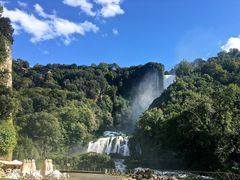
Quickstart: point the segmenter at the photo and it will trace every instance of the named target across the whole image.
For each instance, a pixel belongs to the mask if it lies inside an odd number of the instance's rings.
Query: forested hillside
[[[10,20],[7,18],[2,17],[2,13],[3,9],[0,5],[0,158],[9,159],[11,159],[12,150],[13,150],[16,144],[16,132],[13,123],[13,118],[12,114],[14,111],[14,106],[12,88],[12,77],[11,73],[12,69],[11,67],[12,63],[11,50],[11,45],[13,42],[12,33],[13,35],[13,30],[10,24]]]
[[[150,166],[157,166],[161,168],[173,168],[195,170],[222,170],[239,172],[240,162],[240,67],[240,52],[237,50],[232,50],[228,53],[224,52],[219,53],[217,57],[213,57],[206,61],[199,59],[191,63],[184,61],[179,64],[172,71],[176,73],[177,79],[160,97],[153,102],[149,110],[143,113],[138,123],[138,127],[135,138],[140,142],[143,152],[143,160]]]
[[[100,135],[106,130],[115,130],[128,133],[133,128],[135,120],[133,121],[130,110],[131,100],[131,93],[146,73],[157,70],[163,74],[163,65],[156,63],[149,63],[144,65],[127,68],[121,68],[115,64],[108,64],[102,63],[98,65],[86,66],[51,64],[45,66],[41,65],[37,65],[30,67],[28,62],[23,60],[18,59],[13,62],[13,83],[15,102],[17,106],[15,114],[15,123],[18,130],[18,145],[15,149],[14,156],[19,159],[26,157],[32,158],[47,157],[54,153],[57,154],[61,152],[65,153],[77,148],[78,152],[88,142]]]
[[[162,93],[164,77],[164,65],[157,63],[152,63],[126,68],[122,68],[116,64],[104,64],[87,66],[56,64],[41,65],[37,64],[31,67],[27,61],[20,59],[14,60],[12,69],[11,47],[13,30],[8,19],[1,16],[2,11],[0,7],[0,158],[11,159],[11,152],[14,151],[14,158],[21,160],[26,158],[33,159],[55,158],[59,164],[65,165],[70,155],[74,164],[73,168],[86,167],[97,168],[114,167],[110,156],[91,153],[86,155],[79,155],[89,141],[98,138],[106,130],[121,131],[125,133],[134,133],[129,145],[131,150],[130,156],[127,160],[128,168],[143,166],[161,169],[176,169],[214,171],[228,171],[240,173],[240,51],[233,49],[229,52],[221,52],[217,56],[206,60],[198,59],[191,63],[184,61],[179,64],[169,72],[177,76],[176,81]],[[135,115],[138,107],[132,108],[133,102],[142,103],[148,100],[148,88],[162,95],[154,100],[148,110],[143,113],[138,120]],[[150,81],[152,77],[156,78],[149,84],[141,84],[141,80]],[[11,76],[11,70],[13,70],[13,82]],[[148,76],[153,72],[157,72],[153,76]],[[143,98],[138,102],[136,98]],[[142,92],[140,88],[145,88]]]

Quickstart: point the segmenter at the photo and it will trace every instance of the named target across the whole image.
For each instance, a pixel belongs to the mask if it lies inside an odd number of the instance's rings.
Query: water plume
[[[133,98],[131,107],[132,117],[131,119],[136,122],[139,117],[141,114],[143,112],[148,109],[151,104],[153,101],[155,99],[159,97],[163,91],[163,76],[160,71],[154,70],[153,71],[146,73],[140,82],[137,87],[134,88],[132,92],[132,96]]]

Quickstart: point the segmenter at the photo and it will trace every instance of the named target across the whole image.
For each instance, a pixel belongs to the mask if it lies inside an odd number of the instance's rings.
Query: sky
[[[239,10],[240,4],[240,0],[0,0],[0,2],[4,7],[4,11],[3,16],[9,17],[15,30],[14,34],[13,55],[14,59],[20,58],[29,61],[31,65],[52,63],[85,65],[98,64],[102,62],[109,63],[117,63],[122,67],[126,67],[134,65],[144,64],[150,61],[164,64],[166,69],[170,69],[183,59],[191,61],[197,58],[201,58],[206,59],[215,55],[222,50],[228,51],[232,48],[236,48],[240,49],[240,15]]]

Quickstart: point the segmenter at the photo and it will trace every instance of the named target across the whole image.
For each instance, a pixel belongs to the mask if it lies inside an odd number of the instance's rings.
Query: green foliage
[[[180,76],[185,76],[190,75],[193,71],[193,66],[189,63],[187,61],[183,61],[179,63],[175,68],[175,72],[177,76],[182,77]]]
[[[14,98],[12,97],[12,93],[10,89],[2,85],[0,85],[0,121],[3,120],[7,119],[11,113],[12,114],[14,111],[15,106],[16,108],[16,101],[14,104]]]
[[[4,63],[6,61],[7,57],[6,42],[6,41],[3,35],[1,33],[0,36],[0,64]]]
[[[16,132],[12,122],[12,118],[10,117],[9,117],[4,121],[0,121],[0,156],[4,156],[8,155],[9,152],[12,151],[16,144]]]
[[[132,129],[131,113],[129,106],[134,88],[148,71],[156,71],[163,77],[163,65],[155,63],[149,63],[145,65],[126,68],[121,68],[115,64],[108,64],[102,63],[98,65],[86,66],[50,64],[45,66],[41,65],[29,66],[28,62],[20,59],[13,62],[14,95],[17,106],[14,115],[19,137],[18,142],[19,146],[15,150],[15,156],[21,158],[27,156],[35,158],[56,156],[52,159],[65,166],[69,161],[72,169],[87,168],[104,168],[112,166],[112,162],[107,155],[90,154],[77,156],[65,157],[58,156],[61,152],[65,155],[72,150],[95,138],[105,130],[121,130]],[[173,84],[158,98],[152,104],[149,110],[142,114],[138,123],[134,138],[134,145],[141,147],[143,155],[140,159],[137,155],[127,161],[133,165],[141,162],[141,166],[150,167],[175,168],[185,168],[193,170],[225,170],[239,172],[240,130],[240,52],[232,49],[229,53],[223,52],[207,61],[198,59],[192,63],[182,61],[173,71],[177,76],[177,81]],[[2,104],[12,101],[10,97],[3,95]],[[10,103],[8,108],[2,108],[1,112],[12,109]],[[0,114],[7,114],[12,111]]]
[[[29,115],[25,116],[18,120],[22,123],[19,127],[19,133],[20,137],[19,142],[24,149],[25,144],[27,146],[29,145],[26,143],[26,139],[28,139],[28,142],[34,142],[32,143],[28,143],[33,145],[32,146],[33,150],[37,149],[39,151],[34,154],[38,154],[42,157],[46,157],[48,156],[50,152],[54,151],[56,152],[60,152],[63,144],[63,140],[62,129],[60,124],[57,118],[53,115],[46,112],[41,112],[37,113],[33,113]]]
[[[5,37],[7,41],[11,44],[13,43],[13,31],[14,31],[11,25],[10,19],[8,18],[2,17],[2,15],[3,9],[1,5],[0,8],[0,34]]]
[[[40,159],[44,157],[41,157],[39,153],[40,153],[39,149],[36,147],[36,143],[34,143],[32,139],[27,137],[21,136],[19,136],[18,139],[17,144],[18,144],[15,148],[13,154],[13,156],[17,159],[22,161],[27,158],[32,159]]]
[[[142,144],[144,156],[150,158],[158,157],[159,162],[165,158],[178,160],[182,167],[194,170],[226,170],[239,172],[240,152],[239,130],[240,122],[240,85],[239,81],[240,63],[239,51],[233,50],[228,53],[221,53],[216,57],[212,58],[205,62],[201,61],[199,65],[191,64],[181,63],[176,71],[178,76],[177,81],[172,85],[157,99],[153,103],[150,110],[146,111],[141,117],[138,124],[138,129],[136,132],[136,137]],[[153,151],[150,156],[148,151]]]
[[[80,160],[78,164],[78,169],[85,169],[89,168],[92,169],[109,168],[114,168],[114,164],[112,160],[111,161],[111,157],[105,154],[89,153],[86,154],[81,156],[80,155]]]
[[[60,117],[62,125],[66,133],[64,135],[66,136],[64,137],[66,145],[72,146],[77,144],[83,141],[88,139],[91,134],[92,134],[98,129],[99,123],[96,118],[95,115],[90,106],[87,106],[87,104],[82,104],[78,107],[74,107],[76,106],[72,105],[69,107],[65,107],[61,109]]]
[[[27,154],[22,153],[24,147],[28,150],[27,143],[28,141],[34,152],[29,152],[29,156],[34,157],[45,156],[49,156],[56,153],[68,152],[77,147],[82,146],[91,140],[102,134],[106,130],[116,130],[123,131],[133,129],[132,121],[130,121],[131,115],[129,108],[130,100],[124,95],[130,92],[132,87],[129,83],[133,82],[138,84],[141,79],[137,78],[152,70],[163,70],[163,66],[156,63],[149,63],[145,65],[128,68],[121,68],[115,64],[108,64],[102,63],[98,65],[86,66],[51,64],[44,66],[38,64],[31,68],[28,62],[21,59],[13,60],[13,80],[14,96],[17,103],[15,118],[15,123],[17,127],[19,137],[18,144],[22,146],[18,146],[13,154],[17,157],[22,157]],[[54,137],[59,140],[53,141]],[[61,137],[58,133],[61,132]]]
[[[9,18],[2,17],[3,8],[0,5],[0,64],[1,64],[5,62],[7,57],[8,56],[6,46],[7,48],[8,43],[12,44],[13,42],[13,36],[12,38],[13,32],[13,28],[11,26]]]
[[[13,99],[11,90],[10,89],[5,87],[6,86],[0,86],[0,156],[8,156],[16,145],[16,131],[13,125],[13,118],[14,108],[15,108],[17,104],[16,101],[14,104],[14,99]]]
[[[62,169],[77,170],[99,170],[104,168],[109,169],[114,169],[114,163],[110,156],[105,154],[89,153],[85,154],[83,154],[72,156],[56,156],[50,157],[53,159],[54,163],[58,165],[58,168]],[[70,167],[67,167],[68,162],[70,165]]]
[[[14,103],[14,99],[13,99],[11,90],[9,88],[5,87],[5,79],[9,77],[6,76],[8,70],[7,70],[3,68],[4,63],[7,59],[8,53],[6,48],[9,42],[12,43],[12,35],[13,31],[8,18],[6,18],[2,17],[3,8],[0,5],[0,156],[4,155],[7,156],[13,149],[16,143],[16,133],[13,124],[12,116],[13,118],[14,109],[18,103]]]

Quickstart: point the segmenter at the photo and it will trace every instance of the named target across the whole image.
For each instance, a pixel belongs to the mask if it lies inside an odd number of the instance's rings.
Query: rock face
[[[11,43],[10,43],[6,40],[5,39],[6,59],[3,60],[5,61],[0,62],[0,85],[6,86],[7,87],[11,89],[12,89],[12,54]],[[9,153],[4,156],[0,157],[0,159],[7,160],[12,160],[12,149],[9,149]],[[9,123],[13,126],[12,121],[12,116],[12,115],[8,115],[11,116],[11,117],[8,118],[11,119]]]
[[[10,88],[12,88],[12,51],[10,43],[9,44],[6,40],[5,46],[6,44],[6,49],[7,57],[5,61],[1,63],[0,64],[0,73],[1,71],[0,82],[1,84],[6,86]]]

